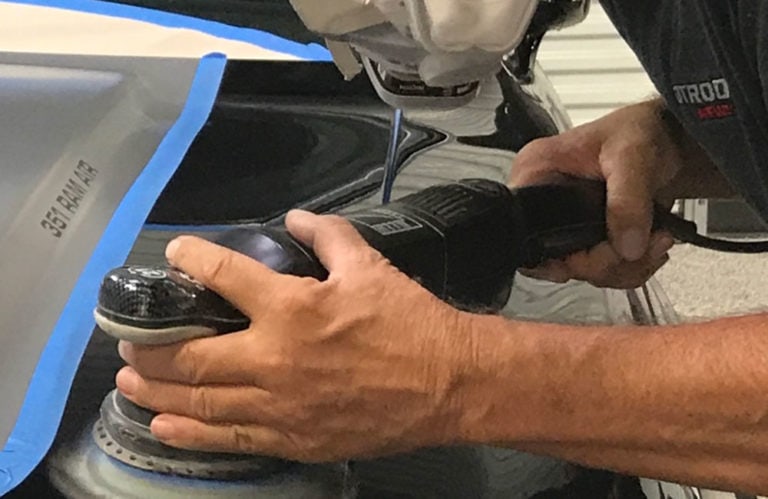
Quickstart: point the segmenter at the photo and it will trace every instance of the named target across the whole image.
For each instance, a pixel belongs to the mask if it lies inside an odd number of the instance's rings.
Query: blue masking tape
[[[209,117],[223,76],[226,59],[222,54],[211,54],[203,58],[200,62],[185,105],[178,119],[165,136],[149,163],[138,177],[116,210],[94,252],[79,278],[41,356],[31,381],[16,425],[5,447],[0,454],[0,496],[19,485],[42,460],[52,444],[66,403],[76,370],[94,327],[92,316],[101,279],[106,272],[124,262],[154,203],[177,168],[197,134]]]

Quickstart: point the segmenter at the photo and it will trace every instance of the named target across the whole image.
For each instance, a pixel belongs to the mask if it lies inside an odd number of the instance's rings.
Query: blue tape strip
[[[180,232],[207,233],[212,233],[223,232],[232,229],[232,225],[221,224],[211,225],[175,225],[153,224],[145,224],[144,230],[149,231]],[[255,223],[252,225],[260,225]]]
[[[124,262],[151,209],[162,190],[178,167],[192,142],[210,115],[224,72],[226,57],[220,54],[210,54],[201,60],[190,90],[187,102],[178,119],[164,138],[150,161],[121,202],[76,285],[43,352],[31,382],[19,418],[6,446],[0,454],[0,497],[21,483],[44,457],[53,442],[79,362],[83,354],[93,328],[92,310],[95,308],[99,285],[104,274]]]
[[[96,0],[9,0],[13,3],[43,6],[66,9],[138,20],[172,28],[186,28],[204,32],[222,38],[254,44],[268,49],[293,55],[300,58],[313,61],[332,61],[332,56],[326,48],[318,44],[303,44],[288,40],[266,32],[254,29],[242,28],[202,19],[140,7],[124,5]]]

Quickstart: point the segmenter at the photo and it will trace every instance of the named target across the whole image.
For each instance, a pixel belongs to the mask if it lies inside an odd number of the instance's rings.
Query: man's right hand
[[[672,127],[662,116],[662,104],[658,101],[651,101],[620,109],[596,121],[580,126],[556,136],[533,141],[520,151],[513,166],[510,182],[513,187],[552,181],[563,175],[601,179],[607,183],[607,218],[609,242],[563,260],[551,261],[538,268],[524,271],[527,275],[557,282],[575,279],[589,282],[599,287],[630,288],[640,286],[668,261],[668,252],[674,244],[672,237],[665,232],[651,233],[654,202],[672,202],[658,198],[660,192],[676,175],[686,160],[686,146],[680,143],[680,129]]]

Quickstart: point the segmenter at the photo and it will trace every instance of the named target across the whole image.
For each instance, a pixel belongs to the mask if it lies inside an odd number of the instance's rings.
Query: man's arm
[[[625,473],[722,489],[766,494],[768,487],[768,316],[760,315],[669,327],[585,327],[509,322],[497,317],[470,316],[474,345],[468,368],[461,372],[457,393],[462,407],[459,433],[463,442],[499,444]]]

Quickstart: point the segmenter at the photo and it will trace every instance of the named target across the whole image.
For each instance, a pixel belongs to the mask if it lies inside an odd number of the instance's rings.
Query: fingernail
[[[177,252],[180,245],[180,240],[177,238],[168,243],[166,248],[165,255],[167,260],[172,261],[175,256]]]
[[[618,242],[619,244],[618,250],[620,255],[627,261],[636,261],[643,257],[646,251],[646,239],[643,231],[636,229],[630,229],[621,234]]]
[[[138,389],[140,380],[138,375],[131,367],[125,367],[117,373],[116,380],[117,388],[125,395],[132,396]]]
[[[174,438],[175,429],[173,424],[161,415],[156,417],[152,420],[150,429],[152,433],[157,439],[162,440],[169,440]]]
[[[674,245],[674,239],[667,235],[663,235],[657,240],[653,244],[649,252],[650,257],[655,260],[663,257],[666,253],[670,251]]]

